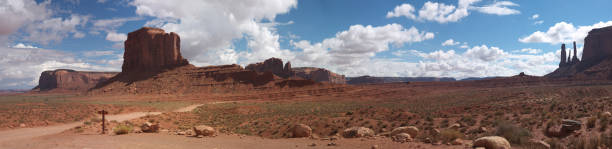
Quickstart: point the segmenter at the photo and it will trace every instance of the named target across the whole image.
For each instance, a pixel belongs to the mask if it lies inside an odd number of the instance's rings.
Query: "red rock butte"
[[[167,33],[163,30],[158,28],[144,27],[140,29],[129,33],[125,44],[124,61],[122,67],[122,73],[137,72],[155,72],[164,69],[181,66],[189,64],[187,60],[183,58],[180,52],[180,39],[179,35],[173,32]]]

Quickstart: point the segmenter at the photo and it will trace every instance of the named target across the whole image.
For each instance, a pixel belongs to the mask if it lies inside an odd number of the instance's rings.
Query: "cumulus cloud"
[[[386,18],[401,17],[405,17],[409,19],[420,21],[435,21],[441,23],[456,22],[463,18],[468,16],[469,14],[468,10],[475,10],[479,12],[487,14],[504,15],[508,15],[517,14],[521,12],[517,10],[508,7],[518,6],[519,5],[509,1],[501,1],[495,2],[491,4],[483,6],[474,6],[473,4],[480,2],[482,0],[459,0],[457,5],[454,5],[429,1],[425,2],[418,12],[418,15],[415,14],[415,8],[410,4],[405,3],[395,7],[392,11],[387,12]]]
[[[449,39],[445,41],[442,43],[442,46],[451,46],[458,45],[461,43],[456,41],[453,40],[453,39]]]
[[[120,18],[104,19],[94,20],[92,21],[93,23],[92,31],[89,32],[93,32],[106,31],[108,32],[116,30],[116,28],[117,28],[123,25],[127,22],[131,21],[135,21],[142,20],[142,18],[138,17],[126,17],[124,18]]]
[[[348,71],[347,66],[358,66],[368,61],[378,53],[388,50],[390,46],[394,45],[399,47],[407,43],[419,42],[434,38],[434,33],[428,32],[420,31],[414,27],[406,28],[398,24],[386,24],[388,25],[374,27],[372,26],[354,25],[345,31],[338,32],[335,37],[326,39],[319,43],[312,44],[308,41],[303,40],[292,44],[297,48],[302,49],[302,53],[296,53],[296,59],[307,65],[320,66],[329,66]]]
[[[238,1],[210,1],[190,0],[182,1],[178,3],[172,1],[160,0],[135,0],[130,4],[136,7],[136,13],[141,16],[150,16],[156,18],[147,22],[146,26],[156,26],[170,32],[175,32],[181,35],[181,48],[183,55],[193,63],[203,65],[225,63],[224,60],[229,60],[259,61],[273,56],[277,57],[286,58],[291,56],[286,55],[288,50],[280,49],[279,42],[279,37],[275,30],[274,25],[267,25],[262,21],[270,22],[274,22],[275,17],[279,14],[286,13],[297,6],[297,0],[260,0]],[[229,52],[234,49],[233,42],[238,39],[246,39],[248,48],[246,52]],[[214,55],[217,53],[227,53],[220,55]],[[234,58],[235,54],[239,55],[239,58]],[[236,61],[230,63],[238,63]]]
[[[8,35],[13,33],[19,29],[25,24],[35,21],[42,20],[50,16],[51,16],[52,12],[46,8],[49,5],[50,1],[43,2],[41,3],[37,3],[33,0],[21,0],[17,1],[9,0],[0,1],[0,21],[0,35]]]
[[[548,43],[552,44],[569,43],[575,41],[578,43],[583,43],[585,38],[589,31],[595,28],[600,28],[612,25],[612,21],[605,22],[599,22],[592,25],[583,26],[579,26],[575,27],[572,23],[562,22],[557,23],[551,27],[545,32],[537,31],[525,37],[519,38],[519,41],[525,43]]]
[[[417,76],[440,76],[461,78],[472,77],[499,76],[509,76],[518,74],[520,72],[524,72],[531,75],[543,75],[557,68],[558,59],[553,52],[550,52],[539,55],[515,54],[509,53],[500,48],[483,45],[472,47],[462,53],[458,53],[453,50],[444,51],[440,50],[428,53],[417,51],[412,51],[416,55],[422,57],[424,60],[419,61],[417,67]]]
[[[535,14],[531,16],[530,19],[534,20],[539,18],[539,14]]]

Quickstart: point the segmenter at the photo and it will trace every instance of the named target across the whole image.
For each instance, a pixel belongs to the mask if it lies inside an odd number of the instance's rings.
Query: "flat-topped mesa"
[[[180,36],[173,32],[167,34],[163,29],[147,27],[144,27],[140,29],[129,33],[127,39],[124,44],[125,45],[124,60],[122,67],[122,73],[137,72],[154,72],[159,70],[172,68],[189,64],[189,62],[181,56],[180,49]]]
[[[41,73],[39,80],[39,85],[33,90],[44,91],[56,90],[59,91],[86,91],[101,82],[105,81],[109,79],[117,74],[117,72],[94,72],[76,71],[68,69],[59,69],[51,71],[45,71]]]

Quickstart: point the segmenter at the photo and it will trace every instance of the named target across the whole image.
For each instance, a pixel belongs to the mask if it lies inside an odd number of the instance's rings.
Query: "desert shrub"
[[[609,120],[610,119],[606,117],[602,117],[602,119],[600,119],[600,131],[602,132],[606,131],[607,128],[609,123],[610,123]]]
[[[449,142],[454,140],[458,138],[462,138],[464,134],[456,130],[450,129],[445,129],[440,132],[440,140],[444,142]]]
[[[501,136],[507,139],[510,143],[517,144],[522,144],[527,142],[531,136],[531,133],[527,129],[519,127],[516,126],[508,123],[499,123],[498,127],[497,125],[496,135]]]
[[[89,125],[93,124],[89,121],[86,121],[82,123],[85,125]]]
[[[118,125],[113,129],[115,134],[119,135],[126,134],[132,131],[133,127],[130,125],[125,124],[122,124]]]
[[[593,116],[588,119],[586,124],[587,128],[591,129],[594,128],[597,120],[597,117]]]
[[[549,141],[545,141],[550,145],[551,148],[549,149],[564,149],[565,147],[566,146],[562,143],[561,142],[559,139],[555,138],[551,138]]]

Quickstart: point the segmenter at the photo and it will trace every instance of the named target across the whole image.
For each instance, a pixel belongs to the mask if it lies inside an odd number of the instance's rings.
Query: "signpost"
[[[105,129],[106,131],[105,126],[105,114],[108,114],[108,112],[104,110],[100,110],[102,111],[97,111],[99,112],[97,113],[102,115],[102,134],[105,134]]]

